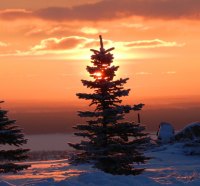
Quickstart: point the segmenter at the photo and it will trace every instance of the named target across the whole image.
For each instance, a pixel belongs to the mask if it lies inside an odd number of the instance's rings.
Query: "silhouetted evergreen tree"
[[[119,66],[111,65],[113,61],[113,56],[110,52],[115,48],[111,48],[106,51],[103,46],[103,41],[100,35],[100,51],[92,49],[90,50],[94,53],[91,57],[92,66],[87,66],[87,70],[94,79],[94,81],[82,80],[83,85],[94,90],[94,93],[78,93],[77,95],[80,99],[91,100],[90,106],[95,105],[95,111],[79,111],[79,116],[93,118],[86,123],[88,124],[79,124],[73,128],[80,130],[74,134],[88,139],[76,144],[69,143],[69,145],[78,150],[80,150],[80,153],[75,155],[72,159],[72,163],[89,162],[94,163],[95,167],[112,174],[130,174],[135,175],[140,173],[145,169],[134,168],[134,163],[145,163],[148,158],[143,155],[143,150],[145,145],[149,140],[146,133],[142,133],[145,127],[140,125],[139,123],[123,121],[124,115],[132,110],[137,111],[142,108],[143,104],[133,105],[135,106],[125,105],[121,105],[122,100],[120,98],[124,96],[128,96],[130,89],[124,89],[123,86],[129,78],[113,80],[116,71],[118,70]]]
[[[25,169],[29,167],[29,165],[19,164],[15,163],[22,160],[25,160],[27,157],[26,153],[30,150],[28,149],[23,149],[19,147],[24,144],[28,141],[24,139],[24,135],[21,130],[16,124],[15,126],[15,120],[9,120],[8,116],[7,115],[7,111],[3,110],[0,107],[0,173],[15,172]],[[6,146],[4,145],[15,146],[18,148],[15,150],[2,150],[3,146]],[[1,104],[4,101],[0,101]]]

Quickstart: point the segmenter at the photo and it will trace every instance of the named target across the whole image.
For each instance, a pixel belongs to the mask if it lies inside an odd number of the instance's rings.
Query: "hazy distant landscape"
[[[26,134],[42,134],[63,133],[65,134],[73,132],[72,126],[76,125],[78,123],[82,123],[85,121],[77,116],[77,111],[82,110],[94,109],[91,107],[90,109],[87,105],[81,104],[80,106],[80,102],[74,104],[63,101],[62,103],[58,102],[40,103],[31,103],[27,102],[23,103],[17,102],[9,102],[4,104],[6,109],[7,108],[10,110],[9,115],[12,119],[16,119],[18,124],[23,128]],[[157,131],[159,125],[161,121],[169,122],[173,124],[176,130],[180,129],[184,126],[189,123],[194,122],[199,120],[200,106],[200,101],[195,100],[200,100],[200,96],[190,96],[192,97],[166,98],[143,99],[141,98],[133,102],[139,103],[141,102],[146,104],[141,112],[141,117],[142,121],[146,126],[148,131]],[[137,113],[130,113],[127,117],[128,121],[129,120],[137,121]]]

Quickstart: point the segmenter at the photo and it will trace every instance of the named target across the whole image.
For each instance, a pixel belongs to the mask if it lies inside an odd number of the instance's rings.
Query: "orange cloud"
[[[99,40],[95,39],[85,38],[87,37],[73,36],[68,36],[70,37],[54,38],[50,38],[42,40],[39,44],[34,46],[31,48],[31,52],[34,52],[35,55],[39,51],[43,51],[43,54],[46,50],[48,54],[49,52],[53,54],[53,53],[57,54],[59,50],[60,51],[64,51],[75,50],[78,54],[78,50],[88,50],[91,48],[99,47]],[[117,41],[115,42],[111,40],[104,40],[104,45],[109,46],[116,46],[116,48],[124,51],[133,49],[138,48],[138,49],[147,48],[171,47],[180,47],[184,45],[185,44],[179,44],[175,42],[169,42],[158,39],[153,39],[155,40],[144,40],[125,42]]]
[[[52,35],[62,35],[66,34],[65,35],[70,32],[71,34],[71,32],[75,32],[79,31],[75,26],[73,27],[68,25],[60,24],[52,25],[47,23],[43,26],[39,25],[40,24],[36,25],[33,26],[27,29],[29,30],[24,34],[27,36],[39,36],[43,35],[41,36]]]
[[[0,40],[0,47],[6,47],[10,44],[3,42],[1,42]]]
[[[22,9],[11,9],[5,10],[0,12],[0,18],[5,19],[9,19],[26,18],[31,16],[37,18],[54,21],[83,20],[94,21],[103,20],[107,20],[123,18],[133,16],[139,16],[147,18],[162,19],[178,19],[182,18],[193,19],[200,19],[200,1],[198,0],[150,0],[146,1],[142,0],[104,0],[91,4],[84,4],[76,6],[70,7],[49,7],[37,10],[32,12]]]
[[[0,13],[0,18],[2,19],[9,20],[13,20],[21,18],[26,18],[24,19],[30,18],[32,12],[24,9],[4,9],[6,10],[1,10]]]
[[[80,44],[86,41],[87,39],[82,37],[76,36],[72,36],[68,37],[64,37],[59,39],[57,38],[50,38],[42,40],[39,45],[34,46],[31,50],[35,51],[42,50],[65,50],[75,48]]]
[[[196,0],[150,0],[146,1],[136,0],[117,0],[119,1],[113,0],[105,0],[92,4],[86,4],[70,8],[56,7],[52,7],[40,10],[34,13],[36,16],[44,19],[53,20],[105,20],[114,19],[132,16],[139,16],[151,18],[169,19],[186,18],[191,18],[198,19],[199,17],[200,1]]]
[[[90,50],[91,48],[98,49],[99,47],[99,40],[85,37],[75,36],[70,36],[68,37],[60,37],[62,38],[53,37],[41,40],[39,43],[26,50],[22,50],[8,51],[4,51],[0,53],[0,57],[7,56],[34,56],[39,58],[45,55],[45,58],[56,59],[84,60],[88,60],[88,56],[91,56]],[[162,47],[179,47],[184,45],[179,44],[175,42],[170,42],[164,41],[157,39],[156,42],[153,40],[149,40],[129,41],[131,42],[124,41],[120,41],[104,40],[104,45],[106,49],[110,47],[115,46],[116,49],[114,55],[119,60],[139,59],[150,58],[159,58],[160,56],[157,51],[157,48]],[[151,54],[146,55],[148,51],[146,49],[151,48]],[[135,49],[141,50],[136,52],[135,53]],[[144,74],[136,74],[139,75],[147,75],[143,73]],[[153,47],[154,53],[152,50]],[[168,54],[165,55],[168,56]],[[154,54],[155,51],[155,56]]]
[[[174,42],[169,42],[158,39],[153,39],[155,40],[146,40],[136,41],[128,42],[124,42],[124,46],[128,48],[150,48],[165,47],[179,47],[185,45],[183,44],[177,44],[179,43],[172,41]]]

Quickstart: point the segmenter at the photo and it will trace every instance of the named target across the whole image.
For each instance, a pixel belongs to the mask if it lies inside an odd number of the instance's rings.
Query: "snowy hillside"
[[[17,174],[5,174],[0,176],[0,186],[132,186],[130,185],[139,186],[150,186],[169,185],[183,186],[181,185],[195,186],[200,185],[200,156],[188,156],[184,154],[184,144],[177,143],[170,145],[166,145],[159,147],[154,148],[154,149],[147,152],[147,155],[153,157],[150,162],[143,167],[147,167],[146,171],[142,175],[136,176],[114,176],[110,174],[107,174],[95,169],[92,169],[89,165],[75,166],[70,166],[67,159],[60,160],[42,161],[30,162],[33,166],[27,170]]]

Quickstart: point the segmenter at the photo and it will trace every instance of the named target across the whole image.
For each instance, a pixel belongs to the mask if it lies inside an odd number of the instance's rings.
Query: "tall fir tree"
[[[16,125],[15,124],[16,120],[9,120],[8,116],[7,115],[7,111],[1,109],[1,106],[0,109],[0,173],[14,172],[15,173],[24,169],[26,169],[31,165],[23,164],[19,164],[15,163],[24,160],[28,157],[26,153],[30,150],[28,149],[23,149],[19,147],[21,146],[27,142],[26,138],[25,140],[21,129]],[[8,149],[9,146],[14,146],[18,148],[14,150],[5,150],[1,148],[6,145]],[[4,101],[0,101],[1,104]]]
[[[118,70],[119,66],[112,65],[113,60],[113,56],[110,52],[115,48],[112,48],[105,50],[103,44],[102,37],[100,36],[100,51],[92,49],[90,50],[94,53],[91,57],[92,66],[87,66],[87,70],[94,79],[93,81],[86,80],[82,80],[83,85],[94,90],[94,93],[78,93],[77,95],[79,99],[91,100],[90,106],[95,106],[95,111],[79,111],[79,116],[85,118],[93,118],[87,121],[87,124],[79,124],[73,128],[80,130],[74,134],[85,138],[87,139],[75,144],[70,143],[68,144],[77,150],[81,151],[72,158],[71,163],[91,162],[94,163],[94,167],[98,168],[108,173],[115,174],[131,174],[133,175],[140,174],[144,169],[134,167],[134,164],[145,163],[148,158],[144,156],[143,151],[145,145],[149,140],[148,135],[142,131],[146,128],[139,123],[124,121],[125,114],[131,111],[137,111],[142,109],[143,104],[133,105],[135,106],[125,105],[121,105],[121,97],[128,96],[130,89],[124,89],[123,85],[127,82],[129,78],[121,78],[117,80],[113,80],[115,76],[115,72]]]

